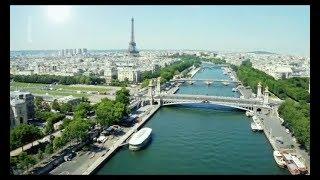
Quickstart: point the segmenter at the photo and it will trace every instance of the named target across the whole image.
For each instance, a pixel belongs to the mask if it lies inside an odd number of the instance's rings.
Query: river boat
[[[130,139],[128,143],[129,143],[129,149],[132,150],[138,150],[142,148],[147,144],[150,139],[152,130],[151,128],[146,127],[139,130],[139,131],[134,134],[133,135],[131,139]]]
[[[284,160],[286,163],[286,165],[289,171],[292,175],[299,175],[300,173],[300,171],[297,165],[294,163],[291,153],[283,153]]]
[[[213,83],[209,81],[204,82],[208,85],[211,85]]]
[[[230,84],[227,82],[223,82],[221,83],[225,85],[226,86]]]
[[[252,131],[262,131],[263,129],[260,123],[251,122],[251,127]]]
[[[252,131],[257,131],[257,128],[256,123],[252,122],[251,123],[251,127]]]
[[[288,162],[287,167],[289,171],[292,175],[299,175],[300,173],[300,172],[297,166],[293,163],[289,163]]]
[[[283,168],[286,166],[286,162],[284,161],[283,156],[280,152],[281,151],[274,151],[273,154],[275,160],[278,165],[279,166]]]
[[[232,88],[232,91],[235,92],[238,90],[236,88]]]
[[[294,155],[290,156],[292,157],[292,160],[298,168],[300,172],[305,173],[307,172],[307,169],[303,162],[296,156]]]
[[[246,116],[250,117],[254,115],[254,112],[252,111],[246,111],[245,115],[246,113]]]
[[[195,83],[192,81],[188,81],[188,85],[189,84],[191,85]]]

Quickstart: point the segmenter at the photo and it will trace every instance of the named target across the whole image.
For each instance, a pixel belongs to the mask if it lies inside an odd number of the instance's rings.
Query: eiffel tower
[[[136,48],[136,44],[134,38],[134,20],[132,17],[131,22],[131,39],[129,43],[129,46],[128,51],[130,55],[135,56],[139,56],[139,52]]]

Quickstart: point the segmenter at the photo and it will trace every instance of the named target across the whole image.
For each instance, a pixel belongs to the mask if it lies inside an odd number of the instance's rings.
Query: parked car
[[[281,144],[283,144],[284,143],[281,137],[276,137],[276,142],[277,142]]]
[[[72,152],[65,156],[64,155],[64,160],[67,161],[71,161],[73,157],[74,158],[76,155],[76,154],[73,150]]]
[[[288,133],[290,133],[289,129],[286,129],[286,133],[290,134]]]

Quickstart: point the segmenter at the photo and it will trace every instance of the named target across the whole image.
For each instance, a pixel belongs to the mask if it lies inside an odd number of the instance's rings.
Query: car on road
[[[281,137],[276,137],[276,142],[281,144],[285,144],[284,143]]]
[[[76,154],[73,150],[72,152],[65,156],[64,155],[64,160],[67,161],[71,161],[73,157],[74,158],[76,155]]]
[[[289,129],[284,130],[287,131],[285,132],[289,134],[290,133]]]

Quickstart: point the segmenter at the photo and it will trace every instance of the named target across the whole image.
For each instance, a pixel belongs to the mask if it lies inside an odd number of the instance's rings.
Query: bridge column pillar
[[[158,99],[158,105],[162,106],[163,105],[163,101],[161,97]]]
[[[262,96],[261,89],[262,87],[260,81],[257,86],[257,98],[261,98]]]
[[[161,81],[161,77],[158,77],[157,80],[156,93],[158,95],[160,95],[161,91],[161,87],[160,83]]]
[[[268,100],[269,96],[268,86],[267,85],[264,92],[263,105],[267,105],[268,104]]]
[[[153,81],[152,78],[149,82],[149,86],[147,87],[149,87],[148,92],[148,96],[150,99],[149,98],[150,104],[151,105],[153,105],[153,90],[154,88]]]

